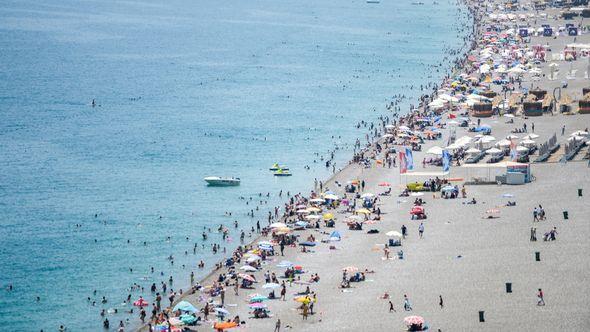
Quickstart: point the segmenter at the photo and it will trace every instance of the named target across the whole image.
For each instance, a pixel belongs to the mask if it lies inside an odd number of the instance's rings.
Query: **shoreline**
[[[433,79],[431,83],[438,87],[442,85],[446,81],[455,73],[461,71],[467,58],[467,54],[474,49],[476,42],[481,31],[477,22],[478,18],[474,9],[477,8],[472,0],[455,0],[455,6],[465,9],[469,12],[472,29],[469,34],[469,42],[464,43],[467,49],[463,50],[462,54],[455,55],[450,68],[445,71],[440,79]],[[354,162],[354,156],[355,152],[353,152],[353,156],[343,168],[338,170],[328,177],[323,183],[326,188],[342,177],[344,173],[352,171],[358,164]],[[219,272],[227,269],[223,267],[221,268],[213,268],[203,277],[195,280],[195,285],[204,285],[209,281]],[[401,113],[392,111],[388,109],[384,115],[389,116],[393,115],[392,119],[398,119],[399,116],[406,116],[420,111],[420,108],[413,108]],[[360,151],[370,151],[374,149],[376,144],[384,142],[382,138],[378,135],[373,137],[370,145],[363,147]],[[195,293],[192,289],[192,285],[187,285],[190,291],[186,291],[181,295],[176,297],[173,305],[185,300]],[[252,240],[243,244],[238,247],[253,247],[254,244],[266,238],[262,233],[258,233]],[[435,91],[429,94],[422,94],[416,101],[420,102],[426,96],[431,99],[438,93]],[[144,332],[149,331],[147,323],[134,330]],[[285,222],[289,217],[284,215],[275,220],[273,217],[273,222]],[[215,264],[222,264],[225,258]]]

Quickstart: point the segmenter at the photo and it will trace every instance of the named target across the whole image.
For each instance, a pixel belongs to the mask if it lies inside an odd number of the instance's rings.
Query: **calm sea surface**
[[[3,0],[0,5],[0,251],[0,319],[5,329],[23,331],[55,331],[62,323],[71,331],[101,331],[100,309],[118,308],[120,314],[108,314],[113,326],[130,316],[120,312],[131,308],[122,304],[134,282],[146,287],[148,299],[150,285],[175,276],[174,289],[186,288],[191,270],[201,277],[208,272],[195,267],[201,258],[210,266],[223,257],[212,253],[209,246],[223,241],[216,230],[220,223],[232,228],[231,241],[222,244],[230,252],[237,244],[239,230],[266,220],[267,210],[281,203],[278,191],[309,192],[314,178],[325,179],[332,173],[319,160],[337,146],[336,167],[342,167],[351,155],[351,145],[367,131],[354,125],[361,120],[373,121],[386,113],[384,106],[397,93],[417,98],[419,91],[405,86],[425,84],[443,75],[429,67],[441,61],[445,50],[461,47],[463,40],[457,29],[470,24],[454,2],[417,6],[406,0],[369,4],[360,0],[151,1],[71,0],[32,1]],[[212,175],[242,177],[242,186],[233,188],[207,188],[201,178]],[[240,196],[257,198],[259,192],[272,194],[251,219],[245,215],[257,204],[246,205]],[[295,176],[275,179],[267,168],[274,162],[287,163]],[[215,230],[205,243],[200,236],[204,226]],[[171,253],[176,258],[172,267],[167,259]],[[233,229],[233,220],[239,220],[239,229]],[[132,292],[133,301],[141,292]],[[200,248],[193,254],[194,242]],[[104,295],[108,304],[99,303]],[[93,307],[87,297],[98,303]],[[130,321],[137,324],[136,313]]]

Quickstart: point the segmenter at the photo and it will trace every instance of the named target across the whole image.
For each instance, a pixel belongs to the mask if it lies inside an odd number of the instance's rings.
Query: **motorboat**
[[[272,174],[275,176],[292,176],[292,175],[288,170],[282,169],[278,169],[277,171]]]
[[[275,163],[268,169],[271,171],[277,171],[281,169],[284,170],[289,170],[288,166],[282,165],[277,164],[279,163]]]
[[[240,185],[240,178],[228,177],[222,177],[212,176],[210,177],[206,177],[205,176],[204,181],[206,181],[209,186],[216,186],[220,187],[229,186],[236,186]]]

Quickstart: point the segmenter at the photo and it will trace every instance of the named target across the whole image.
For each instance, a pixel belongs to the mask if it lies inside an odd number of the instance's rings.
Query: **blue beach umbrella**
[[[195,308],[192,304],[186,301],[180,301],[173,309],[174,311],[178,311],[179,310],[183,312],[188,312],[195,313],[199,311],[199,310]]]

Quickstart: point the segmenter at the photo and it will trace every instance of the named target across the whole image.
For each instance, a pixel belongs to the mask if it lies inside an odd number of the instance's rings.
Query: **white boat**
[[[232,178],[211,176],[212,177],[206,177],[205,176],[204,181],[206,181],[209,186],[236,186],[240,185],[240,178],[238,178],[230,177]]]
[[[379,4],[380,2],[380,0],[366,0],[366,3],[375,4]]]

